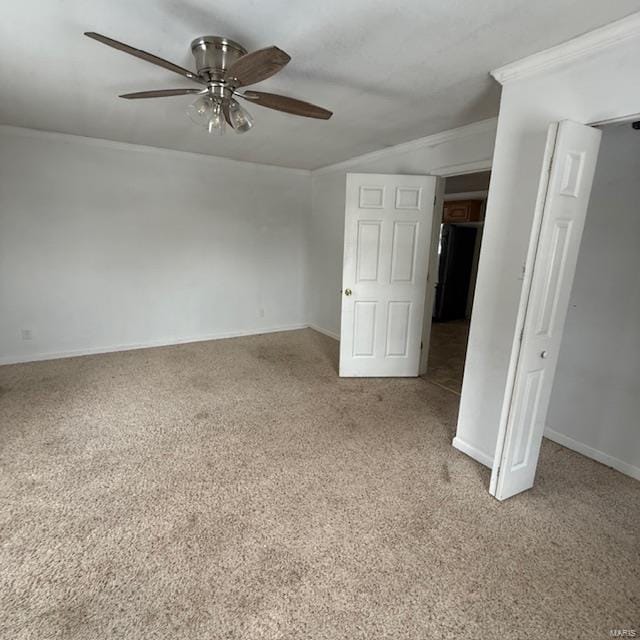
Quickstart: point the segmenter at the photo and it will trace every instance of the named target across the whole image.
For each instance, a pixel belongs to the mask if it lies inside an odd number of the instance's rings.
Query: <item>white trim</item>
[[[444,197],[445,202],[451,201],[462,200],[482,200],[487,199],[488,195],[488,191],[485,190],[483,191],[464,192],[445,194]]]
[[[456,436],[452,442],[452,446],[463,453],[469,456],[478,462],[491,469],[493,462],[493,456],[485,453],[462,440]]]
[[[636,12],[622,19],[586,33],[561,44],[505,65],[489,72],[499,83],[503,84],[538,74],[548,69],[568,63],[595,53],[628,39],[640,37],[640,12]]]
[[[440,167],[430,171],[430,175],[442,177],[447,177],[468,174],[490,170],[492,167],[492,158],[488,158],[481,160],[459,164]]]
[[[616,458],[573,439],[572,438],[554,430],[547,426],[544,432],[545,437],[565,447],[612,468],[639,481],[640,479],[640,468]]]
[[[182,344],[265,334],[303,329],[308,328],[309,324],[301,323],[302,324],[287,325],[268,328],[262,328],[230,332],[224,332],[199,336],[195,336],[173,339],[156,340],[140,343],[134,343],[91,348],[61,352],[53,352],[20,356],[8,356],[0,358],[0,365],[5,365],[65,358],[133,350],[177,345]]]
[[[497,130],[497,117],[480,121],[361,155],[333,164],[311,170],[231,159],[226,157],[189,151],[96,138],[67,133],[43,130],[0,124],[0,133],[4,133],[35,138],[39,137],[54,140],[64,140],[68,139],[91,146],[147,153],[155,153],[170,152],[184,156],[205,159],[212,162],[230,163],[310,176],[323,174],[351,167],[358,164],[441,144],[466,137]],[[489,169],[491,168],[491,159],[465,165],[452,166],[454,173],[441,173],[431,172],[432,175],[455,175]],[[463,169],[458,171],[458,166]]]
[[[456,140],[466,137],[496,130],[497,124],[497,118],[491,118],[445,131],[361,155],[333,164],[310,171],[312,176],[321,175],[353,167],[362,163],[366,163],[396,155],[410,152]],[[443,175],[432,172],[431,175]],[[489,160],[489,167],[491,167],[491,160]],[[484,160],[480,162],[486,163],[488,161]]]
[[[116,141],[100,138],[94,138],[72,134],[12,126],[0,124],[0,133],[16,135],[34,138],[43,138],[51,140],[69,140],[89,146],[96,146],[104,148],[155,154],[167,152],[185,157],[201,159],[213,163],[229,163],[247,167],[264,169],[270,171],[284,172],[310,176],[310,170],[282,166],[270,164],[266,164],[237,160],[221,156],[181,150]]]
[[[429,261],[428,265],[422,327],[419,366],[419,375],[423,376],[428,373],[430,361],[430,350],[433,320],[433,311],[438,275],[438,265],[439,261],[438,246],[444,203],[445,179],[441,177],[436,177],[435,195],[432,213],[432,223],[428,238],[429,250]]]
[[[587,123],[591,126],[596,127],[628,123],[635,121],[640,120],[640,113],[636,113],[612,118],[610,118],[600,121],[598,121],[591,123]]]
[[[315,331],[325,335],[339,342],[340,340],[340,335],[334,332],[320,327],[320,326],[313,324],[309,324],[308,327]]]

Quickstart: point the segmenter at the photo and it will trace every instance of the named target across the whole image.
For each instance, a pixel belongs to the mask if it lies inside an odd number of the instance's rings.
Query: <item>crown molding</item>
[[[42,138],[52,140],[70,140],[77,143],[89,146],[154,154],[164,154],[168,153],[179,156],[213,163],[232,164],[269,171],[290,173],[308,176],[312,175],[310,170],[270,164],[258,163],[233,159],[222,156],[216,156],[209,154],[158,147],[111,140],[102,138],[95,138],[73,134],[21,127],[4,124],[0,124],[0,133],[6,133],[12,135],[33,138]]]
[[[485,159],[459,164],[442,166],[430,170],[429,175],[443,177],[455,176],[486,171],[491,170],[493,162],[492,158],[487,158]]]
[[[409,153],[427,147],[431,147],[470,136],[495,131],[497,126],[497,118],[491,118],[441,132],[361,155],[333,164],[322,167],[311,171],[312,176],[321,175],[349,168],[362,163],[372,162],[381,159],[400,154]]]
[[[510,82],[535,75],[554,67],[569,63],[632,38],[640,37],[640,12],[636,12],[622,19],[581,35],[561,44],[505,65],[490,72],[491,76],[503,85]]]
[[[471,136],[489,132],[495,132],[497,125],[497,118],[491,118],[402,143],[312,170],[231,159],[226,157],[138,144],[84,136],[74,134],[0,124],[0,132],[26,137],[56,140],[69,140],[90,146],[148,153],[169,153],[212,162],[229,163],[279,172],[286,172],[309,176],[320,175],[348,168],[352,166],[418,150]],[[491,161],[478,161],[478,168],[473,170],[482,170],[487,162],[490,169]],[[458,171],[462,173],[471,171]]]

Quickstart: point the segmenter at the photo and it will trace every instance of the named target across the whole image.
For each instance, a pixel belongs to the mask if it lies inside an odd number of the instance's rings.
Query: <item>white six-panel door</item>
[[[429,252],[436,181],[435,177],[371,174],[348,174],[346,188],[345,229],[340,356],[340,376],[418,376],[420,347],[424,310]]]
[[[530,252],[521,303],[522,332],[514,347],[512,392],[506,399],[493,469],[490,490],[495,497],[502,500],[532,487],[534,480],[547,412],[587,209],[602,132],[593,128],[568,121],[551,126],[547,149],[548,162],[543,167],[536,219],[533,224]]]

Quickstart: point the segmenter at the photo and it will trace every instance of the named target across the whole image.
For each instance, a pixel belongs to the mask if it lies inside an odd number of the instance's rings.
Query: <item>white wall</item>
[[[640,133],[627,124],[605,128],[583,235],[547,420],[547,436],[567,446],[640,478]]]
[[[305,294],[307,225],[310,211],[310,173],[238,162],[198,155],[0,126],[0,362],[176,342],[302,326],[306,324]],[[21,329],[33,331],[32,341],[21,340]]]
[[[640,112],[640,31],[636,15],[632,31],[622,29],[620,34],[607,32],[600,48],[585,46],[582,57],[576,57],[576,46],[565,51],[566,61],[559,66],[551,66],[551,57],[535,61],[531,66],[535,73],[508,81],[503,88],[483,239],[455,445],[482,463],[491,467],[496,446],[501,409],[505,393],[510,356],[516,331],[516,319],[522,284],[522,272],[530,233],[547,129],[550,122],[565,119],[588,123]]]
[[[337,337],[340,332],[341,289],[344,233],[345,182],[347,172],[405,174],[428,174],[443,168],[461,164],[491,160],[495,136],[495,120],[486,120],[478,123],[371,154],[313,172],[312,177],[312,207],[310,233],[309,278],[309,319],[312,326]]]

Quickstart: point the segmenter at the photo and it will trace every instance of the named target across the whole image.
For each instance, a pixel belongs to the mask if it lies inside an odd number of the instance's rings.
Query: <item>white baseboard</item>
[[[637,480],[640,480],[640,467],[635,466],[589,446],[550,428],[546,427],[544,432],[544,436],[553,441],[565,447],[597,461]]]
[[[314,324],[309,324],[308,327],[316,331],[334,339],[338,341],[340,340],[340,335],[335,333],[331,331],[320,327]]]
[[[58,352],[51,352],[13,356],[0,357],[0,365],[23,363],[82,356],[158,347],[223,339],[304,329],[310,325],[304,323],[298,324],[231,332],[223,332],[219,333],[170,339],[163,339],[143,342],[82,349]]]
[[[456,436],[452,442],[452,446],[487,467],[491,469],[493,465],[493,457],[465,442]]]

